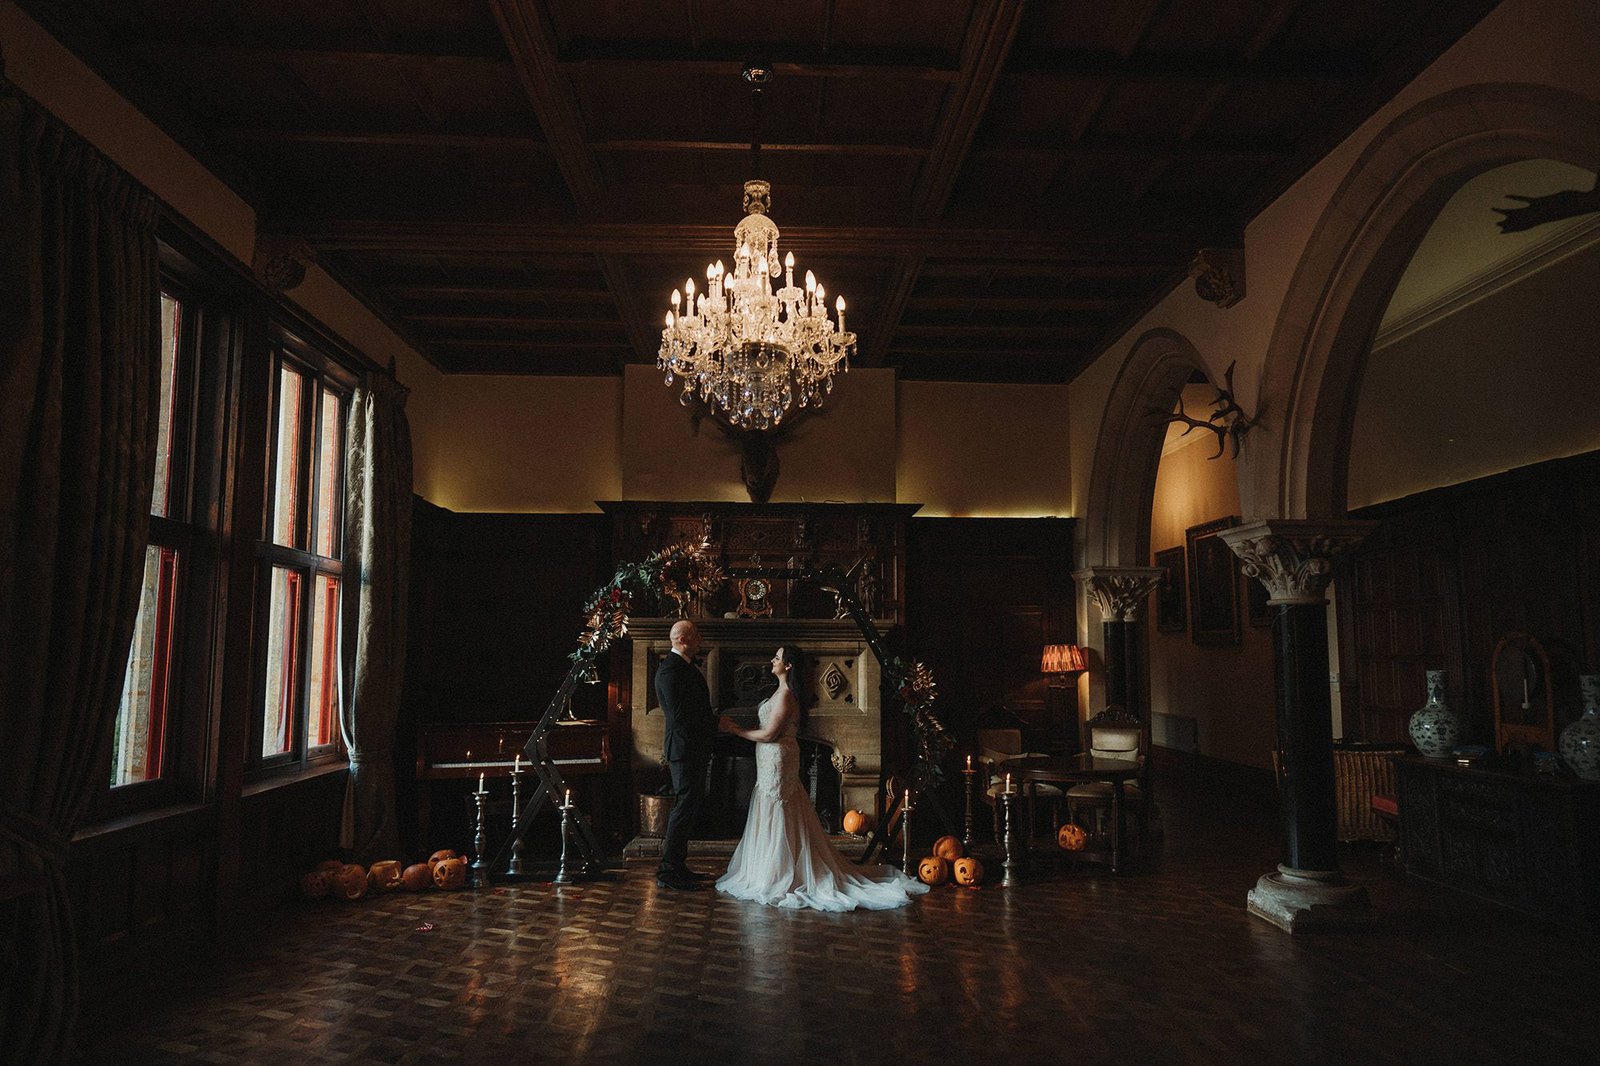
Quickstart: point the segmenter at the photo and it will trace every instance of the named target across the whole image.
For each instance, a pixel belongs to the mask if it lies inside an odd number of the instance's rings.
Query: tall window
[[[299,762],[338,753],[339,715],[344,697],[339,652],[344,574],[342,532],[348,381],[332,366],[307,353],[283,349],[275,367],[272,457],[264,538],[260,550],[262,587],[259,601],[266,609],[257,631],[263,634],[256,757],[263,766]]]
[[[161,294],[161,387],[149,543],[146,551],[141,599],[113,739],[110,785],[116,788],[159,779],[168,774],[172,710],[176,701],[179,586],[192,537],[186,479],[192,421],[190,403],[195,332],[186,318],[184,303],[167,291]]]

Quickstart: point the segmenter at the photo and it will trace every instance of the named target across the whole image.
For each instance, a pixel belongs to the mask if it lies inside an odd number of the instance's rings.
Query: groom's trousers
[[[707,760],[702,757],[685,760],[670,760],[668,764],[675,802],[669,815],[664,838],[660,872],[681,871],[686,865],[691,828],[697,820],[703,803]]]

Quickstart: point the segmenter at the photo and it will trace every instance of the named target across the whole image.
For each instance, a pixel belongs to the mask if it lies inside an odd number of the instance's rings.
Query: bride
[[[720,729],[756,743],[756,779],[744,833],[729,863],[728,872],[715,883],[718,890],[736,898],[786,908],[811,908],[826,911],[894,908],[908,904],[912,895],[928,891],[927,886],[890,866],[854,867],[834,849],[800,780],[797,735],[799,727],[803,652],[786,644],[775,653],[770,668],[777,681],[777,690],[759,705],[759,728],[746,730],[724,715]]]

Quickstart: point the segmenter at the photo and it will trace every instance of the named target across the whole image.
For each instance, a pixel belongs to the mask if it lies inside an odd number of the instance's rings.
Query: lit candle
[[[1007,772],[1005,776],[1004,792],[1008,793],[1012,792],[1011,773]]]
[[[481,771],[480,776],[479,788],[478,791],[481,792],[485,791],[485,782],[486,774]]]
[[[514,772],[520,772],[520,752],[515,757],[514,768]]]
[[[792,251],[787,253],[784,261],[785,265],[785,283],[786,287],[793,288],[793,269],[795,260]]]
[[[845,302],[844,297],[840,296],[836,300],[836,308],[838,316],[838,328],[841,333],[845,330],[844,320]]]
[[[565,796],[564,805],[569,806],[571,805],[571,791],[569,787],[565,791]]]
[[[972,768],[972,758],[970,754],[966,758],[966,768],[969,773]]]

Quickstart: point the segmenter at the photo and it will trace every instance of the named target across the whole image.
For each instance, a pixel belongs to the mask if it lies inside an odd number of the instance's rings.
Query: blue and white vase
[[[1559,740],[1559,749],[1563,760],[1575,775],[1584,780],[1600,780],[1600,675],[1583,675],[1580,679],[1584,708],[1583,714],[1563,731]]]
[[[1433,670],[1426,673],[1428,702],[1411,716],[1408,727],[1409,736],[1421,755],[1432,758],[1449,757],[1461,738],[1461,726],[1459,718],[1444,702],[1446,671]]]

